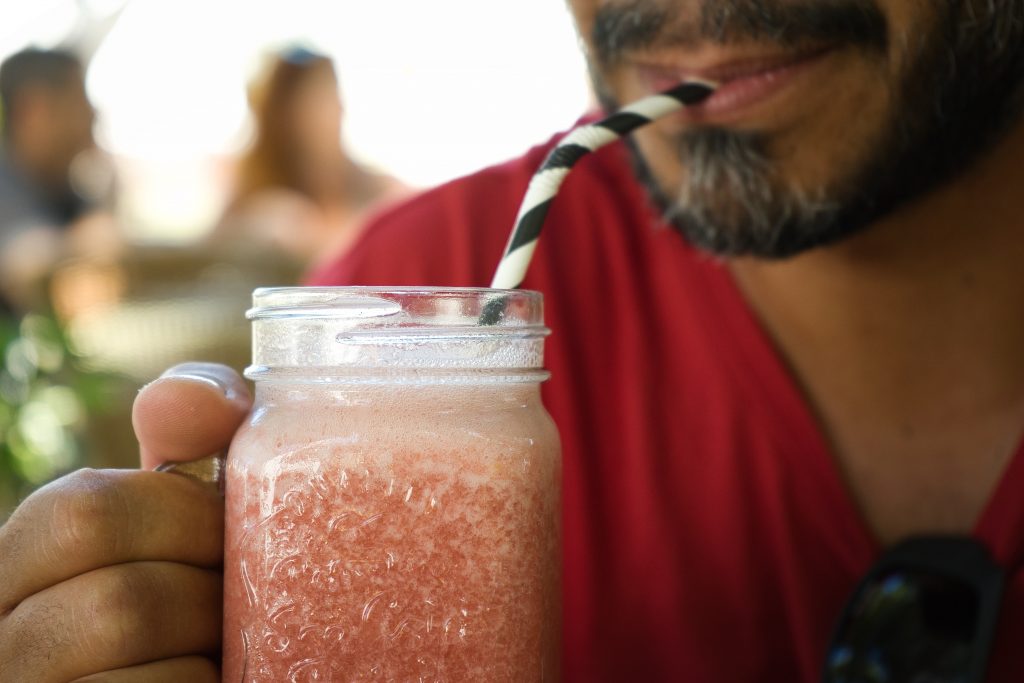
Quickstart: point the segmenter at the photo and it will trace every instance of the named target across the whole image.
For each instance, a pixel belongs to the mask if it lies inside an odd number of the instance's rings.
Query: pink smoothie
[[[260,389],[264,400],[231,448],[227,486],[224,681],[359,681],[432,682],[557,680],[559,640],[557,495],[560,468],[557,435],[539,404],[536,386],[501,384],[488,386],[355,387],[343,390],[294,385]]]

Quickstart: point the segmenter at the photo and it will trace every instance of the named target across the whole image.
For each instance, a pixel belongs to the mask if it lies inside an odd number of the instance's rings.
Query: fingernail
[[[178,379],[184,379],[206,383],[216,388],[229,398],[234,398],[236,392],[231,384],[224,379],[221,374],[200,363],[183,363],[168,369],[162,374],[161,378],[172,377]]]

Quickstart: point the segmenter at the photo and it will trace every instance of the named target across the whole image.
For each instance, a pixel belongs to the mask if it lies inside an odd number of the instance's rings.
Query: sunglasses
[[[886,551],[861,582],[844,609],[826,655],[822,682],[827,683],[983,683],[988,662],[1003,588],[1003,572],[980,543],[965,537],[916,537],[903,542]]]

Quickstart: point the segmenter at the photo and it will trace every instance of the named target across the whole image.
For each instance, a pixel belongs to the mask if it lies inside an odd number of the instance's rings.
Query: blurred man
[[[1020,682],[1024,668],[1024,345],[1024,1],[916,0],[570,0],[600,94],[608,104],[627,102],[693,76],[722,85],[702,106],[639,131],[632,153],[609,147],[578,164],[555,203],[525,286],[545,292],[550,337],[545,400],[564,437],[565,680],[814,683],[827,667],[829,683],[978,680],[967,671],[988,658],[986,634],[996,631],[988,682]],[[130,666],[213,677],[219,618],[215,598],[219,537],[197,544],[195,529],[219,528],[221,511],[200,486],[157,473],[80,473],[30,498],[0,533],[0,611],[0,658],[16,656],[11,675],[48,681]],[[484,285],[494,268],[523,190],[549,145],[520,159],[438,188],[381,218],[347,257],[314,278],[319,283]],[[139,394],[135,418],[145,464],[193,459],[224,446],[248,406],[240,380],[220,367],[176,368]],[[852,591],[883,551],[907,538],[951,534],[992,559],[1006,578],[997,619],[982,590],[968,578],[952,587],[936,567],[875,585],[867,604],[883,606],[856,623],[854,645],[829,649],[829,635]],[[115,646],[91,638],[78,613],[101,614]],[[149,534],[146,520],[182,514],[184,495],[193,500],[192,517]],[[100,513],[72,515],[77,533],[60,531],[77,499]],[[949,552],[937,558],[969,575],[970,557]],[[17,646],[44,639],[63,646],[24,654]],[[122,542],[99,551],[82,540],[98,536]],[[100,595],[114,585],[118,608],[104,608]]]
[[[2,110],[2,147],[0,151],[0,287],[6,299],[20,301],[37,278],[49,268],[60,254],[65,233],[87,212],[89,205],[72,186],[71,165],[82,152],[93,148],[92,132],[94,113],[85,93],[83,66],[73,54],[61,51],[27,49],[11,56],[0,65],[0,106]]]

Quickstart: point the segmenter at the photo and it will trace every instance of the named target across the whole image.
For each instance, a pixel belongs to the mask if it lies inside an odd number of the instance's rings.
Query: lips
[[[804,72],[823,60],[831,51],[826,48],[816,48],[794,53],[727,59],[707,60],[705,65],[696,65],[697,59],[684,63],[680,60],[675,63],[636,60],[632,65],[643,87],[651,92],[659,92],[686,80],[695,79],[716,82],[719,86],[715,93],[699,106],[686,110],[684,117],[694,121],[708,121],[740,116],[743,111],[781,92]]]

